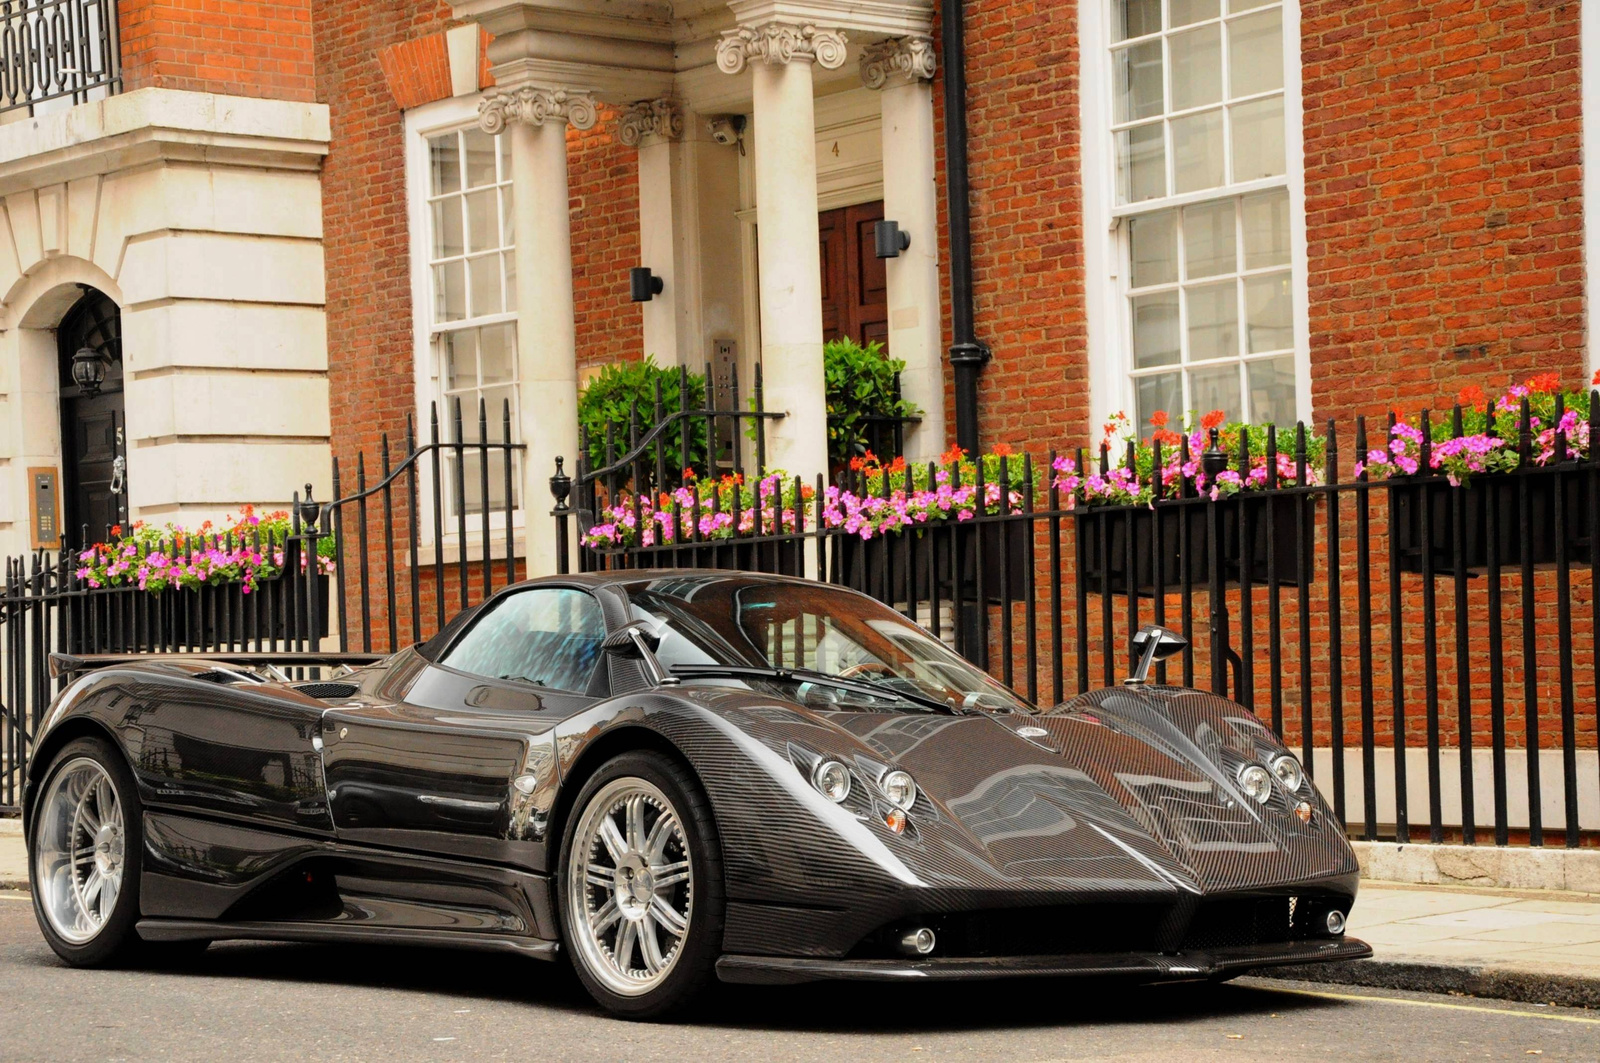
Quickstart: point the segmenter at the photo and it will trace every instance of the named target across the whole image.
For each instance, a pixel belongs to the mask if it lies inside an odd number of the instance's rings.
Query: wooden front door
[[[864,345],[875,340],[888,345],[886,276],[885,263],[874,254],[873,224],[883,218],[883,202],[878,201],[819,213],[819,230],[821,249],[823,320],[824,340],[849,337]]]
[[[122,523],[126,513],[126,471],[116,466],[126,454],[123,377],[119,309],[108,297],[96,290],[88,290],[63,319],[58,331],[61,383],[64,518],[62,526],[68,541],[76,544],[86,529],[90,542],[106,539],[110,526]],[[84,395],[71,376],[72,358],[83,347],[98,349],[111,360],[101,389],[93,396]]]

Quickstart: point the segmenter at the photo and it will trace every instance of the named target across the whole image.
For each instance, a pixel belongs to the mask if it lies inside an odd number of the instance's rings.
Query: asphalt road
[[[659,1027],[619,1022],[600,1015],[565,969],[534,961],[465,952],[251,943],[218,944],[180,971],[79,971],[64,967],[41,940],[26,895],[0,892],[0,1060],[221,1060],[238,1063],[272,1060],[692,1060],[697,1063],[731,1060],[906,1060],[1274,1060],[1600,1060],[1600,1014],[1442,997],[1249,980],[1218,986],[1123,987],[1040,981],[933,987],[822,985],[783,989],[723,988],[691,1023]]]

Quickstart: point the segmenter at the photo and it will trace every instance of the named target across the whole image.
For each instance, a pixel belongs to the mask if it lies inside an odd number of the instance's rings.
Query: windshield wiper
[[[853,692],[878,699],[892,699],[912,704],[927,710],[955,715],[964,711],[950,704],[922,695],[863,681],[842,678],[807,669],[713,665],[675,665],[670,670],[673,675],[684,678],[759,678],[817,684]]]

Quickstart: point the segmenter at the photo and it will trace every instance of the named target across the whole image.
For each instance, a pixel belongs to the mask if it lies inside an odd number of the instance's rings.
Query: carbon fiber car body
[[[653,686],[640,662],[608,655],[587,695],[561,694],[465,674],[434,663],[440,649],[470,621],[470,610],[437,637],[325,684],[243,683],[204,659],[131,659],[82,675],[56,701],[39,738],[29,801],[54,750],[85,732],[110,736],[132,766],[145,810],[140,935],[151,940],[380,938],[505,949],[552,957],[560,936],[551,881],[573,794],[600,763],[629,748],[653,748],[684,761],[709,796],[722,851],[728,906],[719,975],[726,980],[778,982],[823,978],[964,978],[1038,974],[1119,974],[1148,979],[1216,976],[1268,965],[1368,956],[1365,944],[1326,932],[1327,912],[1347,912],[1356,894],[1358,867],[1341,829],[1307,782],[1310,822],[1302,822],[1280,789],[1263,805],[1240,793],[1237,769],[1285,752],[1255,717],[1227,700],[1193,690],[1139,686],[1092,691],[1045,713],[820,710],[739,684]],[[755,574],[634,572],[535,581],[585,590],[600,600],[609,631],[629,622],[629,595],[660,581],[718,581],[731,588],[780,580]],[[911,772],[919,791],[902,833],[891,831],[876,783],[891,767]],[[858,782],[843,805],[828,802],[809,781],[819,757],[844,762]],[[941,946],[929,957],[903,957],[893,945],[906,927],[934,928]]]

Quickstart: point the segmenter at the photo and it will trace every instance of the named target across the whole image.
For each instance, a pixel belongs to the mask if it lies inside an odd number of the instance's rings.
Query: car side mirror
[[[1169,629],[1154,624],[1141,627],[1132,640],[1135,657],[1134,673],[1124,680],[1125,685],[1142,685],[1146,683],[1152,665],[1157,661],[1164,661],[1188,648],[1188,641],[1181,635]]]
[[[603,650],[620,658],[641,661],[654,686],[677,685],[678,679],[670,675],[654,655],[660,644],[660,636],[643,621],[634,621],[607,635],[602,644]]]

